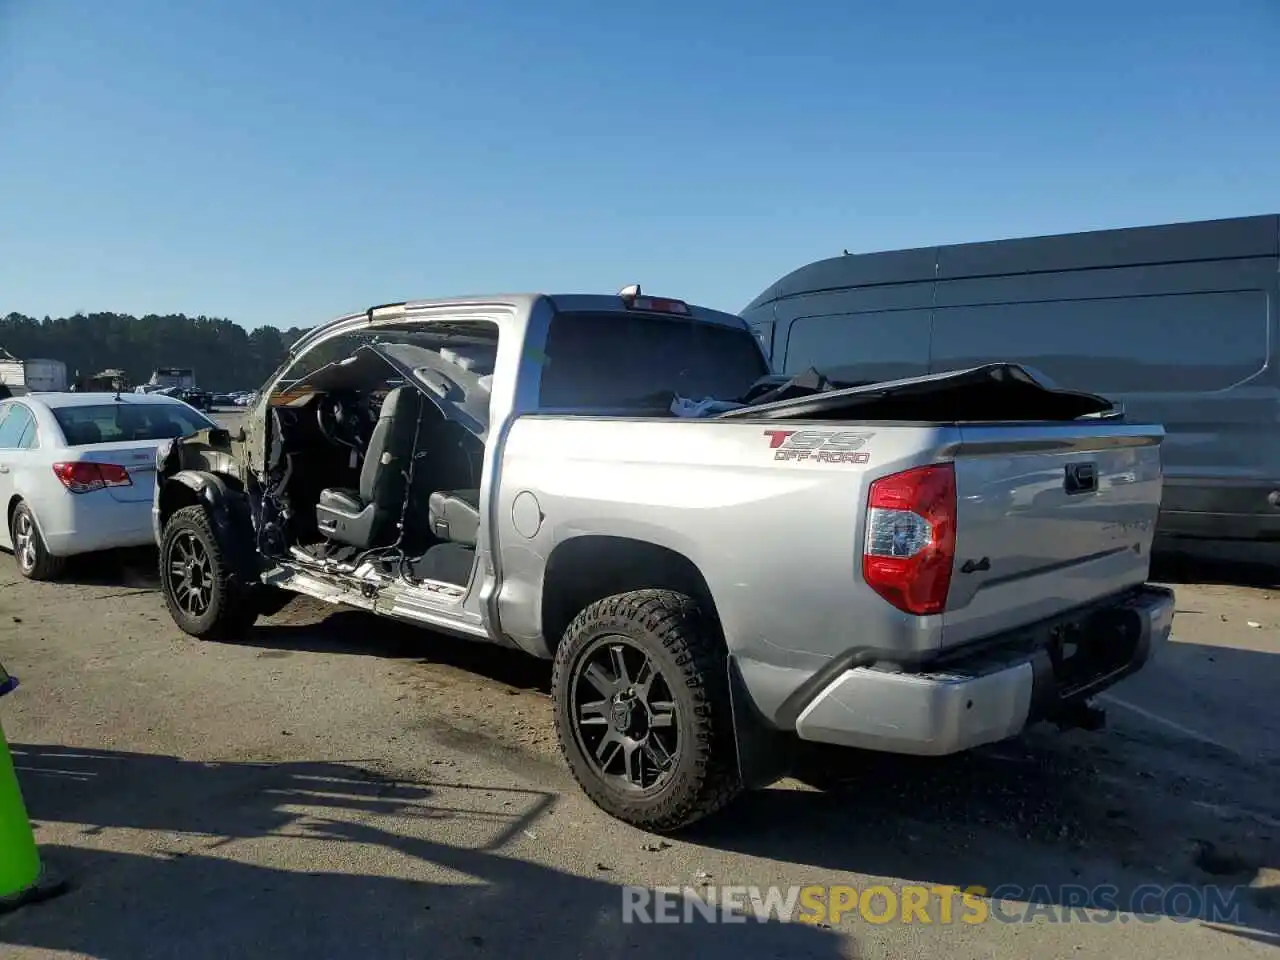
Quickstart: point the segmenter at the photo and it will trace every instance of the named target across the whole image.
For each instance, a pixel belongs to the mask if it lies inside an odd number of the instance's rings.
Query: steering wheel
[[[321,398],[317,405],[317,425],[322,436],[333,445],[347,448],[362,454],[365,445],[361,428],[363,419],[360,415],[358,401],[341,394],[331,393]]]

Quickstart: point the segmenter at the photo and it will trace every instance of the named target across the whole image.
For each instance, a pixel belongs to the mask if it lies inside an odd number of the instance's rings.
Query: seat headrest
[[[395,417],[402,415],[416,415],[420,394],[415,388],[408,386],[399,386],[388,392],[380,408],[379,417],[383,419]]]

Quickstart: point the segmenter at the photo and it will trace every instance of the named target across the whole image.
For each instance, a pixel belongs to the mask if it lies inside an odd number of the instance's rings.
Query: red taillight
[[[875,480],[871,485],[868,500],[867,530],[862,563],[864,582],[897,608],[913,615],[938,614],[945,609],[955,553],[956,489],[953,464],[947,463],[912,469]]]
[[[90,492],[108,487],[131,486],[131,480],[126,468],[120,465],[87,461],[54,463],[52,470],[68,491],[78,494]]]

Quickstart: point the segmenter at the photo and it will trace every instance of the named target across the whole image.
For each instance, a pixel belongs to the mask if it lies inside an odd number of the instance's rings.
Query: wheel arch
[[[228,476],[206,471],[182,470],[162,480],[157,501],[160,522],[162,526],[174,512],[188,506],[201,505],[209,509],[216,519],[218,514],[228,512],[230,498],[233,493],[241,493],[238,481]]]
[[[256,544],[246,496],[239,481],[228,475],[206,471],[182,470],[163,480],[157,494],[159,528],[163,535],[164,526],[174,513],[186,507],[200,506],[205,509],[215,530],[223,544],[236,546],[229,558],[241,574],[247,577],[257,577]]]
[[[678,550],[636,538],[595,534],[569,538],[556,546],[547,560],[542,584],[540,618],[543,642],[549,656],[553,656],[571,620],[590,604],[605,597],[648,588],[666,589],[686,594],[695,600],[725,653],[739,776],[748,787],[758,787],[774,782],[787,770],[789,745],[784,734],[767,721],[756,706],[727,640],[713,593],[699,566]]]
[[[34,524],[41,537],[44,537],[44,528],[36,510],[31,504],[29,498],[24,496],[20,493],[14,492],[7,503],[4,517],[5,525],[5,535],[11,537],[11,533],[13,518],[17,508],[21,504],[26,504]]]
[[[18,493],[15,493],[10,496],[8,503],[6,504],[5,517],[6,530],[9,530],[12,524],[13,517],[17,507],[20,503],[24,502],[24,498]]]
[[[566,539],[555,547],[546,562],[540,598],[540,627],[548,655],[553,655],[568,625],[578,613],[591,603],[608,596],[646,588],[667,589],[686,594],[696,600],[704,616],[715,625],[720,642],[724,643],[715,602],[710,587],[698,566],[687,556],[671,548],[635,538],[607,535],[585,535]]]

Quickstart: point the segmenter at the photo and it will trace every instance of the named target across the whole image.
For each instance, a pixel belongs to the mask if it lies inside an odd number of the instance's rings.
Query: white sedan
[[[0,402],[0,506],[5,507],[5,522],[0,528],[0,545],[13,551],[20,573],[33,580],[51,580],[61,573],[68,556],[116,548],[154,544],[151,516],[156,450],[164,441],[216,426],[209,418],[176,398],[153,394],[69,393],[34,393]]]

